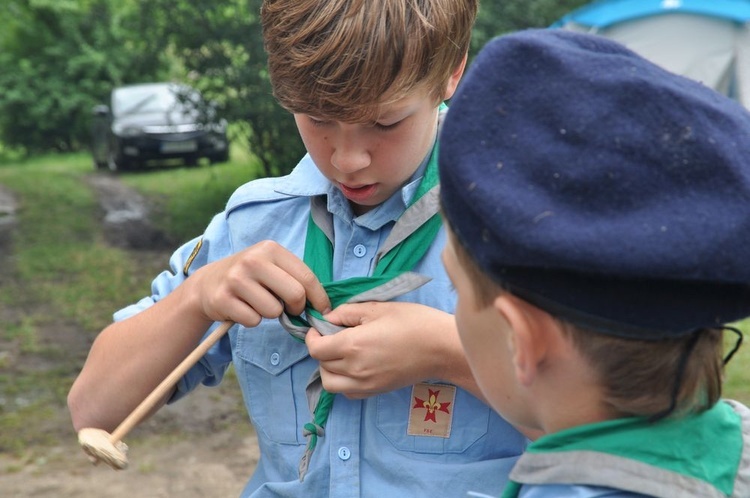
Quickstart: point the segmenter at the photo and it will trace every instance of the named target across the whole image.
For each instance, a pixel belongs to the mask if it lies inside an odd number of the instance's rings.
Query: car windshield
[[[186,107],[186,100],[194,100],[197,96],[195,91],[188,88],[170,84],[161,85],[144,85],[119,88],[113,91],[112,102],[112,110],[114,115],[118,117],[132,114],[166,112]]]

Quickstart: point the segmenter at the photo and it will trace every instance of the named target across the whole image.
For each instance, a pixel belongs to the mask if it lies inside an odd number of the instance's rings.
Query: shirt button
[[[280,362],[280,354],[276,352],[275,352],[270,355],[270,362],[273,366],[277,366]]]
[[[358,244],[353,248],[353,252],[355,256],[360,258],[364,256],[365,255],[367,251],[364,245],[360,244]]]
[[[351,456],[351,454],[350,450],[346,447],[340,447],[338,451],[338,455],[340,459],[344,461],[348,460]]]

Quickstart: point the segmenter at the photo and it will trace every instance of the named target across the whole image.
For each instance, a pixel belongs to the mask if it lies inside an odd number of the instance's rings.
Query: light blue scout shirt
[[[465,496],[469,489],[493,494],[504,488],[508,473],[527,440],[488,407],[467,392],[439,380],[360,400],[351,400],[337,395],[325,429],[325,436],[320,438],[303,483],[298,480],[298,465],[307,445],[302,429],[312,416],[306,400],[305,387],[318,362],[309,357],[305,344],[294,339],[273,318],[250,330],[237,325],[180,381],[175,400],[200,384],[217,385],[229,363],[233,361],[248,410],[257,434],[262,457],[242,496],[366,497],[437,496]],[[302,259],[311,197],[326,193],[335,231],[334,279],[369,275],[373,269],[373,257],[418,187],[427,160],[408,184],[378,208],[353,219],[349,203],[319,171],[307,155],[289,176],[256,180],[239,188],[230,199],[225,211],[214,217],[201,239],[196,239],[174,252],[170,262],[173,271],[160,274],[152,283],[152,296],[114,314],[117,321],[143,310],[169,293],[185,279],[183,269],[189,261],[188,275],[209,262],[223,258],[263,240],[275,240]],[[397,299],[428,305],[451,313],[456,299],[440,259],[446,236],[442,229],[433,246],[413,270],[433,278],[428,284]]]

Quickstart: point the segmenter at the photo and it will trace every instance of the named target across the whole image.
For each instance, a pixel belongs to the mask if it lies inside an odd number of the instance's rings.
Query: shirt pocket
[[[408,387],[400,390],[378,396],[376,404],[376,421],[378,429],[394,448],[401,451],[429,454],[471,454],[470,448],[487,435],[489,430],[491,411],[489,407],[461,389],[457,389],[452,409],[452,417],[449,437],[431,436],[417,436],[408,434],[408,426],[410,414],[415,404],[412,398],[412,388]]]
[[[251,329],[240,327],[233,344],[235,368],[249,414],[259,436],[277,443],[288,444],[303,444],[302,426],[312,419],[306,399],[305,385],[318,363],[310,358],[305,344],[295,339],[279,326],[277,321],[265,320],[258,326]]]

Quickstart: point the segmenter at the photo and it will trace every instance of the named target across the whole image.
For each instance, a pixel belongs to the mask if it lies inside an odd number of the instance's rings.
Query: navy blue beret
[[[609,334],[650,340],[680,336],[702,328],[720,325],[750,316],[750,113],[735,102],[698,83],[663,70],[615,42],[597,36],[552,29],[523,31],[494,39],[475,58],[455,94],[441,131],[439,162],[443,213],[461,244],[492,279],[520,297],[578,325]]]

